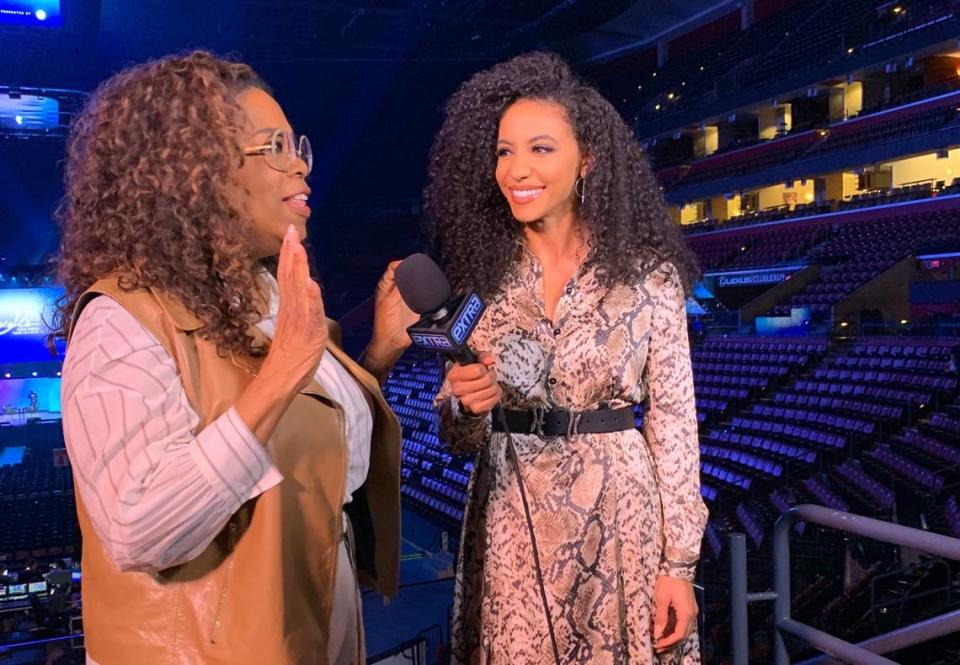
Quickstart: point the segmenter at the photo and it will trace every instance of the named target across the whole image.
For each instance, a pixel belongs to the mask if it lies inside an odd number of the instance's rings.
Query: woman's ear
[[[595,162],[594,156],[586,150],[583,157],[582,157],[579,171],[579,175],[581,178],[585,178],[592,168]]]

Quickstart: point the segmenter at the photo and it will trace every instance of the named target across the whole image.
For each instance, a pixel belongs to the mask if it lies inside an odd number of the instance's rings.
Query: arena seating
[[[59,421],[0,427],[0,447],[23,447],[23,458],[19,464],[0,466],[0,513],[2,520],[0,531],[0,559],[12,564],[34,558],[60,557],[78,552],[80,542],[73,489],[73,478],[69,466],[53,466],[53,451],[64,447],[61,427]]]
[[[401,460],[403,484],[401,490],[406,501],[450,526],[456,526],[462,521],[468,481],[473,467],[470,458],[453,456],[447,447],[437,436],[437,416],[432,402],[440,384],[441,366],[437,356],[410,351],[394,369],[384,389],[385,395],[401,421],[404,434]]]
[[[932,238],[955,235],[960,229],[960,214],[954,211],[940,211],[929,213],[907,214],[839,226],[830,239],[814,248],[805,258],[806,262],[823,264],[824,268],[819,279],[789,301],[776,307],[774,313],[781,315],[788,314],[792,307],[810,307],[813,312],[828,312],[833,304],[901,259],[911,254],[918,238]]]

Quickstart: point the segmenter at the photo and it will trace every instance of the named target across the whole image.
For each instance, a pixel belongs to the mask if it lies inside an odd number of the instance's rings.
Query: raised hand
[[[295,384],[297,391],[307,385],[315,373],[325,350],[328,339],[328,330],[320,286],[310,278],[306,253],[295,227],[291,225],[286,234],[280,251],[277,279],[279,290],[279,304],[276,329],[268,355],[264,362],[264,371],[276,371],[286,373]]]
[[[329,333],[319,285],[310,278],[306,252],[300,241],[296,230],[291,224],[284,238],[279,257],[278,275],[279,303],[275,333],[268,353],[257,375],[236,401],[235,407],[238,414],[262,444],[266,445],[280,419],[299,391],[306,387],[315,374],[326,348]]]

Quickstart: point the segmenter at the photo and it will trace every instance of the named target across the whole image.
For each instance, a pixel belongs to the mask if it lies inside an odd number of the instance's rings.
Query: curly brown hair
[[[590,233],[593,247],[589,260],[602,284],[627,283],[640,279],[666,260],[675,264],[687,293],[698,272],[695,259],[683,241],[678,226],[670,220],[661,190],[636,139],[612,105],[593,88],[577,78],[564,60],[551,53],[535,52],[513,58],[472,76],[449,100],[445,108],[446,117],[432,147],[423,202],[434,251],[457,290],[472,288],[491,298],[512,275],[516,264],[515,242],[521,237],[522,227],[516,222],[495,180],[496,148],[500,118],[508,107],[521,98],[556,102],[564,109],[582,150],[591,157],[591,165],[585,179],[586,198],[579,206],[579,217]]]
[[[54,321],[57,336],[66,336],[73,322],[74,309],[81,294],[100,278],[116,275],[123,290],[153,288],[176,297],[205,324],[201,334],[215,342],[222,353],[262,353],[247,330],[260,318],[264,299],[252,271],[248,239],[252,222],[227,202],[225,187],[244,158],[238,138],[245,116],[235,99],[240,92],[255,87],[270,93],[269,88],[247,64],[225,60],[203,50],[146,62],[118,73],[99,86],[76,117],[66,144],[65,195],[56,215],[62,227],[61,252],[56,261],[57,275],[66,288]]]

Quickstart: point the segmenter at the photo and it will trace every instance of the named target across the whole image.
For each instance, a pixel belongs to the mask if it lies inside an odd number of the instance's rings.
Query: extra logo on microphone
[[[474,293],[470,293],[465,297],[463,305],[459,309],[455,316],[451,331],[451,335],[454,341],[458,346],[465,343],[479,319],[480,316],[484,310],[484,305],[479,296]]]
[[[450,304],[449,308],[454,310],[453,314],[436,321],[429,316],[426,316],[408,329],[413,345],[426,350],[449,352],[454,352],[464,348],[485,309],[483,301],[476,293],[470,292],[461,299]]]
[[[444,351],[451,351],[455,349],[444,333],[426,332],[427,331],[413,332],[412,328],[409,332],[413,345],[424,349]]]

